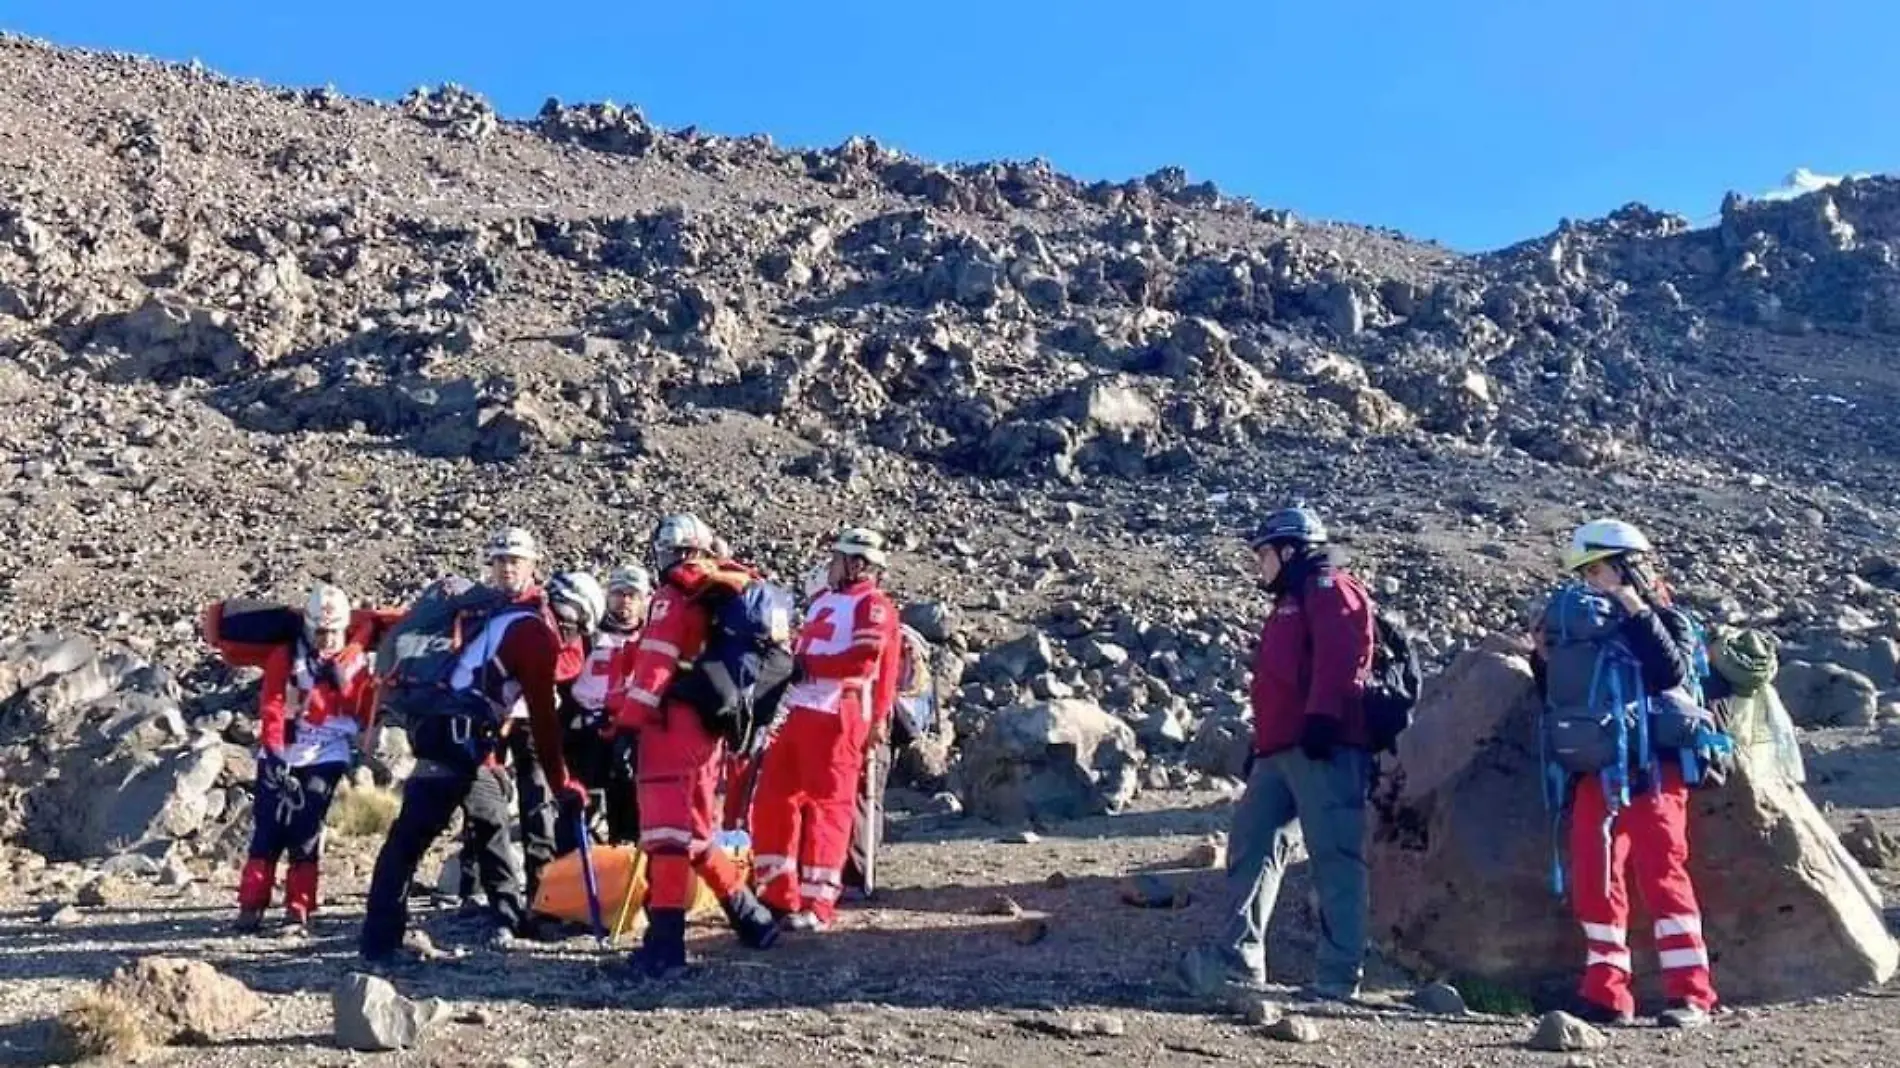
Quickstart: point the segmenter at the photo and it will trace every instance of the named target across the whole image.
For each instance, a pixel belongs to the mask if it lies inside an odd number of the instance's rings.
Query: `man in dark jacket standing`
[[[1246,789],[1237,806],[1230,841],[1224,926],[1218,944],[1193,950],[1182,962],[1183,979],[1197,993],[1214,994],[1227,984],[1255,988],[1266,982],[1266,928],[1298,837],[1303,834],[1319,898],[1321,927],[1312,995],[1334,1001],[1355,998],[1362,972],[1368,909],[1368,875],[1364,843],[1371,760],[1361,700],[1373,656],[1375,631],[1372,602],[1363,586],[1341,568],[1319,516],[1302,506],[1273,513],[1251,539],[1261,581],[1274,599],[1256,653],[1251,696],[1255,731],[1254,752]]]

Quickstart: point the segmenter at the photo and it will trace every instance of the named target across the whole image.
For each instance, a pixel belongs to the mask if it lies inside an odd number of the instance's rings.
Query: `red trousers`
[[[713,838],[718,829],[717,784],[723,761],[723,742],[705,730],[696,712],[688,705],[668,704],[658,725],[641,729],[635,774],[640,828],[640,847],[647,856],[650,888],[649,909],[685,909],[691,904],[695,872],[721,901],[743,888],[743,876]]]
[[[759,769],[757,762],[745,756],[732,756],[727,759],[723,821],[723,827],[727,829],[750,828],[750,813],[748,804],[751,784]]]
[[[759,783],[751,815],[755,853],[754,874],[762,901],[780,913],[806,910],[828,923],[835,915],[856,812],[856,799],[870,724],[848,705],[841,714],[794,707],[761,762]]]
[[[1653,923],[1666,998],[1711,1009],[1717,1002],[1695,892],[1688,872],[1687,789],[1678,768],[1664,760],[1659,789],[1633,791],[1628,806],[1615,815],[1606,849],[1604,825],[1608,809],[1600,778],[1588,775],[1579,781],[1574,796],[1571,833],[1571,878],[1574,910],[1588,940],[1588,956],[1581,992],[1587,1000],[1619,1012],[1635,1012],[1631,983],[1632,961],[1628,940],[1630,905],[1625,873],[1632,869],[1636,888]]]

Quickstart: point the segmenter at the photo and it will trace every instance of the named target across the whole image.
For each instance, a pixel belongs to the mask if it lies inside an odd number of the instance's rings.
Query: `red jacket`
[[[374,674],[366,668],[364,650],[353,643],[328,659],[311,655],[308,666],[312,685],[302,691],[296,718],[312,727],[320,726],[333,719],[353,719],[361,730],[368,730],[373,715]],[[265,663],[259,698],[259,735],[265,749],[281,753],[287,744],[290,713],[288,695],[298,676],[297,654],[301,649],[300,644],[289,644],[273,651]]]
[[[794,648],[804,677],[788,691],[782,701],[789,707],[863,716],[868,722],[883,723],[893,710],[902,661],[897,610],[887,594],[871,581],[861,581],[841,590],[829,590],[814,600]],[[861,706],[864,698],[869,699],[869,708]]]
[[[1368,744],[1361,699],[1373,656],[1375,629],[1372,604],[1365,588],[1344,571],[1320,570],[1306,579],[1302,594],[1279,593],[1262,629],[1255,660],[1251,695],[1255,732],[1255,753],[1267,755],[1298,747],[1308,716],[1324,716],[1339,720],[1338,744],[1363,748]]]

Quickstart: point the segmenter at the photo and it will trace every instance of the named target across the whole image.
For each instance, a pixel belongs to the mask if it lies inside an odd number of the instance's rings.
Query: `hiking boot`
[[[254,934],[260,931],[263,921],[264,909],[242,909],[232,925],[232,929],[235,933],[245,935]]]
[[[1568,1009],[1569,1014],[1587,1023],[1605,1027],[1625,1027],[1634,1023],[1634,1013],[1629,1010],[1622,1010],[1603,1005],[1587,998],[1578,997]]]
[[[1685,1030],[1701,1028],[1710,1022],[1712,1016],[1707,1009],[1690,1002],[1672,1002],[1668,1008],[1656,1018],[1658,1023],[1662,1027]]]
[[[277,930],[277,937],[281,940],[289,942],[306,941],[311,937],[310,919],[308,912],[298,909],[286,909],[283,925]]]
[[[1264,990],[1266,985],[1265,977],[1231,958],[1216,948],[1201,946],[1189,950],[1177,964],[1177,976],[1189,994],[1199,997],[1216,997],[1239,990],[1253,992]]]
[[[521,940],[512,929],[506,926],[495,926],[483,941],[485,947],[496,952],[509,952],[518,948]]]
[[[685,938],[686,915],[684,909],[649,909],[647,929],[641,946],[628,956],[622,972],[625,977],[635,981],[673,979],[683,974],[687,965]]]
[[[810,933],[823,932],[829,928],[829,923],[810,910],[803,910],[781,916],[779,923],[787,931]]]
[[[1360,991],[1357,985],[1345,985],[1321,983],[1316,982],[1302,987],[1298,995],[1300,1000],[1313,1003],[1355,1004],[1359,999]]]
[[[722,906],[729,922],[742,945],[754,949],[769,949],[776,941],[781,930],[774,914],[750,890],[741,890],[728,897]]]

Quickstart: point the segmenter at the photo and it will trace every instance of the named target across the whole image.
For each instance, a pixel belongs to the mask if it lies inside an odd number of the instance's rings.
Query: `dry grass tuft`
[[[393,791],[378,787],[365,788],[344,786],[339,791],[327,815],[327,825],[339,834],[348,837],[380,837],[386,834],[392,825],[400,808],[400,796]]]
[[[139,1011],[119,998],[93,990],[81,995],[55,1021],[50,1052],[57,1063],[76,1063],[94,1061],[109,1063],[126,1063],[134,1061],[153,1047]]]

